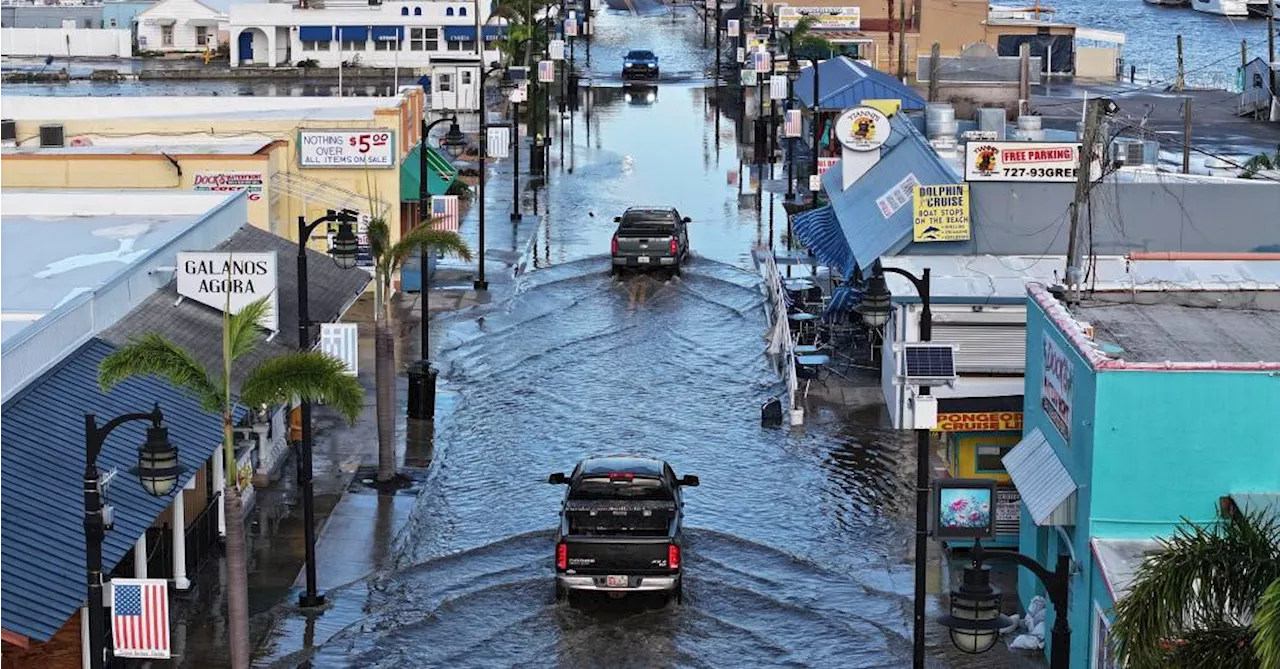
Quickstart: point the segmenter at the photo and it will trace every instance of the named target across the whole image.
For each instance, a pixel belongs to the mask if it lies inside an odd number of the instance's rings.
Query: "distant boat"
[[[1264,17],[1268,16],[1269,9],[1269,5],[1274,4],[1265,0],[1247,0],[1247,9],[1250,15],[1254,17]],[[1276,16],[1280,16],[1279,12]]]
[[[1248,6],[1246,0],[1194,0],[1192,4],[1193,9],[1203,12],[1231,17],[1245,17],[1249,15]]]
[[[1052,7],[1040,5],[1040,0],[1035,0],[1034,6],[1017,6],[989,5],[989,17],[995,19],[1041,20],[1041,14],[1051,14],[1056,10]]]
[[[1185,6],[1189,4],[1190,0],[1144,0],[1148,4],[1164,6]]]

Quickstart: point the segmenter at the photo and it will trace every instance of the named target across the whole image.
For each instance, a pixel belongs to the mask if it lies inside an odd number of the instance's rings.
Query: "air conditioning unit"
[[[0,141],[8,142],[16,142],[17,133],[16,132],[16,121],[12,119],[5,119],[0,122]]]
[[[1144,161],[1144,145],[1142,141],[1130,139],[1118,139],[1113,142],[1111,149],[1112,160],[1114,164],[1130,166],[1141,165]]]
[[[61,124],[42,124],[39,130],[40,146],[43,148],[57,148],[64,147],[65,143],[64,128]]]

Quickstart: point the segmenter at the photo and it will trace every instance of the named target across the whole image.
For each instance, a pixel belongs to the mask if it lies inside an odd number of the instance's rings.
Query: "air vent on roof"
[[[41,147],[63,147],[65,144],[64,129],[61,124],[42,124],[39,131]]]
[[[5,119],[0,122],[0,140],[8,142],[16,142],[16,121],[12,119]]]

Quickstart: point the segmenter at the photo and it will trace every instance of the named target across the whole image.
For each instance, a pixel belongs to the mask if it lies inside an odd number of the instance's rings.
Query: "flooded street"
[[[707,64],[699,52],[701,21],[671,18],[650,6],[648,16],[604,15],[591,58],[597,84],[590,94],[590,138],[583,104],[561,164],[557,142],[533,237],[521,240],[506,219],[510,189],[491,190],[488,249],[527,248],[530,271],[516,278],[510,296],[485,309],[436,319],[432,333],[442,390],[458,402],[435,426],[435,456],[402,531],[368,550],[392,555],[380,573],[328,591],[331,607],[318,616],[283,610],[259,651],[259,666],[364,667],[901,667],[910,665],[912,475],[915,457],[908,434],[884,428],[879,409],[812,406],[804,429],[761,428],[758,407],[783,389],[766,356],[764,300],[749,254],[756,244],[781,244],[786,219],[778,195],[758,209],[725,176],[738,168],[733,121],[716,117],[701,83],[688,81],[625,89],[609,81],[627,48],[652,48],[673,72],[696,73]],[[679,474],[697,474],[703,485],[686,493],[684,605],[633,598],[556,604],[553,594],[553,532],[564,488],[546,484],[548,473],[569,471],[582,457],[615,453],[647,454],[668,460]],[[681,276],[610,276],[607,252],[615,214],[637,204],[674,206],[690,218],[692,258]],[[931,667],[1024,667],[1037,663],[1001,652],[965,657],[931,624]],[[378,524],[390,517],[391,503],[378,505]],[[475,243],[474,224],[462,230]]]

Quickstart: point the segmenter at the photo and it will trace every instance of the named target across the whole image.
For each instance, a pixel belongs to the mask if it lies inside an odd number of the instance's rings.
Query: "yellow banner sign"
[[[917,185],[914,190],[914,213],[913,242],[962,241],[970,239],[970,221],[969,192],[967,184],[946,184],[944,185]]]
[[[998,431],[1022,431],[1023,416],[1022,412],[956,412],[944,413],[940,412],[937,416],[937,425],[933,430],[943,432],[975,432]]]

